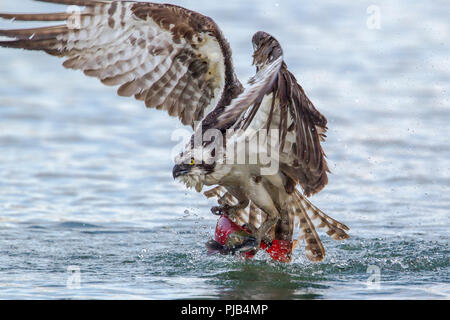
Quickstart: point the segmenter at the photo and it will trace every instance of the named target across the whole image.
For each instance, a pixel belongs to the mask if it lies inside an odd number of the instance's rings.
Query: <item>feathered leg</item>
[[[266,189],[263,183],[257,182],[252,179],[250,182],[250,188],[248,197],[252,202],[267,215],[266,219],[261,225],[258,229],[255,235],[259,244],[263,240],[266,242],[272,242],[271,234],[269,231],[274,228],[280,218],[280,214],[273,201],[270,194]]]
[[[211,208],[212,213],[216,215],[220,215],[225,214],[234,221],[235,216],[240,212],[238,211],[245,209],[249,204],[249,200],[246,194],[243,193],[240,189],[234,188],[230,188],[226,187],[228,192],[221,197],[218,202],[219,202],[220,206],[216,206]],[[235,205],[229,205],[226,201],[230,195],[237,199],[238,203]]]

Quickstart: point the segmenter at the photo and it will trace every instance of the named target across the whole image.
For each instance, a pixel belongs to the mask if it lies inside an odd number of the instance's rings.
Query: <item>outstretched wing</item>
[[[263,129],[275,129],[279,132],[280,158],[280,170],[288,177],[287,192],[292,193],[296,185],[300,184],[307,196],[317,193],[328,183],[327,173],[329,172],[321,142],[325,139],[327,120],[314,106],[284,62],[281,47],[276,39],[264,32],[258,32],[253,39],[255,48],[254,59],[258,72],[244,93],[232,102],[219,117],[219,125],[225,127],[227,123],[235,121],[238,128],[246,130],[250,128],[255,131]],[[255,91],[243,98],[246,92],[255,88]],[[257,83],[263,83],[263,85],[256,87]]]
[[[177,116],[183,124],[194,126],[194,122],[200,120],[214,108],[224,97],[224,91],[240,90],[240,84],[234,75],[229,45],[213,20],[198,13],[173,5],[126,1],[67,0],[38,0],[53,3],[84,6],[83,10],[77,11],[75,7],[70,7],[71,13],[27,14],[0,14],[2,18],[26,21],[61,21],[66,23],[55,26],[14,30],[0,30],[0,35],[14,39],[0,42],[0,46],[44,51],[50,54],[65,58],[64,67],[72,69],[82,70],[86,75],[98,78],[106,85],[119,86],[118,94],[122,96],[133,96],[137,99],[144,101],[147,107],[166,110],[171,116]]]
[[[283,59],[281,55],[280,57],[273,59],[263,68],[258,71],[256,75],[249,80],[248,85],[240,95],[233,99],[230,105],[226,106],[222,114],[218,116],[216,127],[229,127],[230,124],[234,124],[234,128],[242,128],[243,124],[242,121],[246,111],[253,105],[260,105],[265,95],[271,92],[279,73],[283,63]]]

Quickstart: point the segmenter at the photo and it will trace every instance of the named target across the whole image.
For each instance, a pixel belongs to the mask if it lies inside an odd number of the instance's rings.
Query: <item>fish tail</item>
[[[216,241],[212,239],[206,243],[207,255],[221,254],[226,254],[227,252],[227,248],[223,245]]]

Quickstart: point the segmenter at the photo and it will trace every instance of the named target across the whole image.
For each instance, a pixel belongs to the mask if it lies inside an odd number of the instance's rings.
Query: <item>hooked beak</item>
[[[183,175],[187,174],[190,170],[190,165],[183,164],[179,165],[178,164],[173,167],[173,172],[172,172],[174,180],[175,179]]]

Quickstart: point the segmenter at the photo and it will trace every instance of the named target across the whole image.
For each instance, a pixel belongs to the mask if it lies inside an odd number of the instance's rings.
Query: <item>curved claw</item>
[[[267,248],[270,248],[272,246],[274,238],[273,240],[273,237],[272,237],[268,235],[267,235],[262,238],[262,242],[264,242],[267,246]]]
[[[272,245],[274,239],[273,238],[273,237],[267,234],[264,236],[263,236],[259,242],[264,242],[269,249]],[[258,234],[258,229],[256,228],[251,224],[244,224],[242,227],[247,230],[250,231],[251,234],[256,235]]]
[[[242,227],[250,232],[250,233],[255,235],[256,233],[257,235],[257,229],[251,224],[244,224]]]
[[[215,215],[219,216],[221,215],[225,215],[229,217],[233,217],[235,213],[236,207],[231,206],[224,204],[226,205],[216,206],[215,206],[211,208],[211,212]]]
[[[224,208],[221,206],[215,206],[211,208],[211,211],[214,215],[219,216],[223,215],[225,212],[224,213]]]

